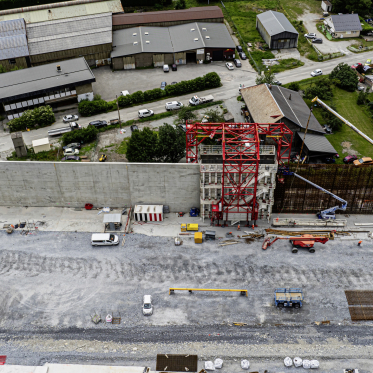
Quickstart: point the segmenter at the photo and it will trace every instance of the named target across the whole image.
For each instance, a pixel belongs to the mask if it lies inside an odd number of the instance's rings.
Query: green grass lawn
[[[333,89],[334,96],[331,103],[336,107],[338,113],[364,133],[371,138],[373,138],[373,120],[369,111],[365,106],[357,105],[358,92],[348,92],[337,87]],[[340,156],[336,163],[342,163],[343,158],[349,154],[342,151],[343,147],[342,142],[351,142],[351,149],[358,151],[361,156],[373,157],[373,148],[370,143],[346,125],[343,124],[342,128],[331,135],[327,135],[327,138],[337,151]],[[317,81],[319,77],[314,78],[310,78],[300,81],[299,82],[301,90],[305,90],[313,82]],[[318,121],[323,126],[327,123],[321,115],[322,109],[318,107],[314,107],[313,112]],[[373,102],[373,92],[369,96],[369,100]],[[312,105],[310,100],[305,100],[308,105]],[[330,105],[331,101],[324,100],[326,104]]]
[[[291,18],[296,18],[301,15],[307,10],[312,13],[317,13],[322,14],[321,11],[320,1],[310,0],[282,0],[281,3],[282,6]]]

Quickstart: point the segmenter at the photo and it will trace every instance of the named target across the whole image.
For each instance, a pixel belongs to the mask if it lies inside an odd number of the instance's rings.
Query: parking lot
[[[163,72],[162,68],[156,68],[129,70],[124,70],[112,71],[109,66],[92,69],[97,81],[93,85],[94,93],[100,95],[103,100],[112,100],[124,90],[128,90],[131,93],[141,90],[142,91],[160,88],[161,82],[166,81],[167,85],[173,82],[180,82],[184,80],[188,80],[200,77],[210,72],[217,72],[221,78],[223,83],[234,81],[240,82],[245,81],[249,78],[255,78],[256,75],[251,68],[241,68],[230,71],[226,68],[224,62],[214,62],[210,64],[195,64],[179,65],[177,71],[171,71],[167,73]]]

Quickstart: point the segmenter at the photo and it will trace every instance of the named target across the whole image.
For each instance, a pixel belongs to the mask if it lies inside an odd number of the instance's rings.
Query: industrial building
[[[208,23],[197,22],[168,27],[157,27],[143,26],[130,28],[114,31],[113,36],[113,51],[111,54],[113,69],[133,69],[137,67],[156,66],[160,66],[173,63],[179,64],[194,63],[208,59],[213,61],[230,60],[234,58],[235,45],[225,25],[220,23]]]
[[[28,45],[26,35],[26,29],[24,19],[17,19],[15,20],[4,21],[0,22],[0,64],[8,71],[14,68],[26,68],[31,66],[30,62]]]
[[[252,224],[259,219],[270,219],[274,202],[274,194],[278,165],[289,160],[293,133],[282,123],[267,123],[263,124],[251,123],[231,123],[209,124],[196,123],[187,125],[187,142],[186,146],[187,158],[187,163],[200,163],[200,204],[201,216],[203,220],[208,219],[215,224],[226,224],[240,221]],[[203,145],[202,140],[207,137],[214,138],[218,144],[224,138],[222,145]]]
[[[298,33],[290,22],[283,13],[278,12],[270,10],[270,11],[265,12],[257,15],[256,20],[256,27],[264,40],[268,45],[270,49],[274,49],[297,48],[298,37]]]
[[[105,13],[110,13],[114,14],[123,12],[123,8],[120,0],[73,0],[71,1],[67,1],[20,8],[4,10],[0,11],[0,21],[13,20],[23,18],[26,24],[44,22],[84,16]]]
[[[112,47],[112,13],[101,13],[92,15],[42,22],[27,24],[26,26],[31,62],[33,66],[73,58],[84,57],[90,66],[95,65],[97,60],[109,59]]]
[[[79,101],[83,99],[88,99],[93,100],[93,94],[92,83],[95,82],[95,78],[84,57],[80,58],[34,67],[1,74],[0,87],[0,101],[3,105],[7,116],[9,120],[20,116],[25,110],[32,109],[38,106],[47,104],[52,105],[68,101]]]
[[[154,26],[165,27],[194,22],[205,22],[224,23],[224,16],[222,10],[217,6],[209,6],[207,7],[197,7],[180,10],[172,10],[152,12],[136,13],[131,13],[113,14],[113,30],[117,30],[125,28],[140,26]]]

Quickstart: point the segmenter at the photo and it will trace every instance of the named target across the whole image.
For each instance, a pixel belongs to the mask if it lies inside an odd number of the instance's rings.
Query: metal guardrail
[[[238,36],[241,42],[241,45],[244,50],[249,56],[254,64],[257,71],[260,76],[261,71],[256,62],[252,56],[250,52],[247,48],[247,46],[240,33],[238,29],[230,15],[223,2],[222,0],[221,3],[223,7],[223,11],[227,16],[227,17],[234,28],[236,33]]]

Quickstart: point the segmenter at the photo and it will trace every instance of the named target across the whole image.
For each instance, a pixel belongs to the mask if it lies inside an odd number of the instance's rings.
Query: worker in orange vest
[[[237,229],[237,231],[240,231],[240,224],[238,224]]]

